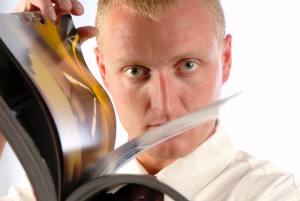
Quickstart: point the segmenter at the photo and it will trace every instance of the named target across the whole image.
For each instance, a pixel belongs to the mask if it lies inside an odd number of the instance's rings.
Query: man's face
[[[225,47],[222,49],[215,32],[215,25],[200,1],[196,0],[187,1],[184,6],[179,7],[158,21],[154,21],[131,13],[116,5],[111,7],[104,23],[101,51],[96,50],[97,59],[105,87],[111,95],[115,104],[120,119],[129,136],[129,139],[135,138],[150,129],[155,128],[177,118],[194,111],[218,100],[220,96],[220,90],[222,85],[228,78],[231,60],[230,47],[231,39],[229,35],[223,42]],[[157,159],[174,159],[186,155],[211,135],[214,130],[215,121],[211,121],[182,135],[169,140],[148,151],[147,154]]]

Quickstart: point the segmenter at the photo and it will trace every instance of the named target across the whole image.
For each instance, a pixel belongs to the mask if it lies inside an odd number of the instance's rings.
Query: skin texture
[[[184,6],[178,5],[164,17],[157,21],[153,21],[148,18],[135,15],[118,5],[112,5],[109,10],[103,26],[102,46],[95,49],[98,64],[104,84],[113,99],[120,119],[131,140],[147,131],[205,106],[219,100],[222,86],[229,77],[231,65],[231,36],[227,35],[220,45],[215,32],[215,25],[203,3],[197,0],[187,0]],[[184,133],[157,146],[138,156],[139,160],[150,174],[156,173],[179,158],[187,155],[214,133],[216,120],[214,120]]]

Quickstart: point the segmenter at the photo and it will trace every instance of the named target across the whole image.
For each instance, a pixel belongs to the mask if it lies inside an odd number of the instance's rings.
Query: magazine
[[[180,193],[163,183],[148,175],[127,175],[115,174],[117,170],[142,152],[163,141],[210,120],[217,118],[219,114],[219,108],[225,104],[231,97],[206,107],[147,132],[115,149],[116,125],[115,112],[111,101],[105,90],[93,76],[86,65],[80,47],[80,39],[70,15],[63,15],[55,25],[48,19],[43,18],[39,12],[23,12],[19,13],[0,14],[0,131],[13,149],[24,168],[38,200],[129,200],[131,189],[141,186],[146,187],[156,193],[161,194],[175,200],[186,200]]]

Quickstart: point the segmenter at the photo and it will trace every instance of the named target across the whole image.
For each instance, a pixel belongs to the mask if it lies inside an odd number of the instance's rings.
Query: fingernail
[[[46,17],[48,18],[53,22],[57,21],[56,20],[56,14],[53,8],[54,7],[51,7],[47,9],[46,13]]]

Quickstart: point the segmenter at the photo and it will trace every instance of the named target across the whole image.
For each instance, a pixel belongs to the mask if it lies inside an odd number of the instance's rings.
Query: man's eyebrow
[[[183,59],[190,58],[200,58],[203,53],[202,54],[200,50],[191,50],[193,51],[189,51],[178,54],[171,58],[171,61],[176,62],[177,62]]]
[[[114,61],[113,64],[116,65],[129,65],[127,66],[133,65],[148,66],[151,64],[146,64],[148,63],[138,58],[130,58],[120,57]]]
[[[113,61],[113,65],[116,66],[126,66],[135,65],[149,67],[153,65],[153,62],[151,65],[151,57],[149,62],[147,59],[142,59],[142,58],[138,56],[134,57],[134,56],[129,57],[126,55],[120,55],[118,58]],[[182,52],[170,57],[169,62],[171,63],[175,63],[183,59],[189,58],[193,58],[200,59],[205,56],[205,51],[199,49],[195,49],[195,50],[182,51]]]

